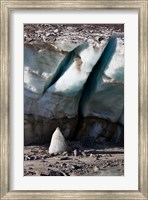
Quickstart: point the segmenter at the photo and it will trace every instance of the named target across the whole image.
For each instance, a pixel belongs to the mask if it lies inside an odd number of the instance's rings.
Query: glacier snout
[[[30,123],[30,119],[34,120],[44,118],[43,123],[46,121],[48,129],[43,135],[52,134],[54,129],[60,125],[63,134],[66,134],[66,138],[69,138],[76,128],[78,127],[83,129],[78,131],[83,135],[82,130],[85,130],[86,135],[95,135],[95,137],[103,133],[104,130],[110,130],[104,127],[113,122],[112,128],[112,132],[117,132],[115,122],[124,125],[123,119],[124,107],[124,41],[122,37],[112,36],[110,39],[99,42],[90,42],[88,41],[78,46],[69,52],[64,52],[52,48],[51,52],[45,48],[37,47],[27,47],[25,52],[25,85],[25,91],[24,108],[26,120],[29,125],[25,125],[33,134],[41,136],[44,131],[38,123],[38,131],[35,126],[35,122]],[[81,126],[78,126],[80,116],[85,123]],[[97,120],[97,125],[94,126],[94,119]],[[89,124],[90,124],[90,128],[84,127]],[[46,63],[41,61],[44,60],[48,61]],[[101,121],[105,119],[105,124]],[[113,134],[108,134],[110,138]],[[27,135],[27,144],[29,140]],[[99,123],[103,123],[102,127]],[[94,129],[96,133],[92,133]],[[41,94],[38,97],[37,94]]]

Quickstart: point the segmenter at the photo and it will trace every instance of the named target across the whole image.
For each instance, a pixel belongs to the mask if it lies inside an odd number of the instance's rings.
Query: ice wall
[[[115,123],[124,124],[123,118],[124,114],[124,37],[121,35],[114,35],[108,40],[104,40],[97,42],[88,41],[78,46],[69,52],[65,52],[50,46],[50,48],[43,45],[38,47],[34,46],[27,46],[25,50],[24,85],[25,89],[24,108],[25,115],[28,115],[27,122],[28,123],[32,116],[35,116],[33,120],[43,118],[48,119],[48,123],[49,131],[54,129],[56,125],[59,126],[59,121],[66,120],[65,129],[61,132],[68,134],[77,127],[80,129],[85,125],[80,126],[79,121],[79,116],[89,119],[89,117],[106,120],[110,123]],[[97,127],[101,127],[99,119]],[[117,129],[117,138],[120,135]],[[93,127],[89,134],[93,135],[92,131]],[[113,126],[112,131],[117,126]],[[40,132],[43,128],[39,128]],[[54,128],[53,125],[53,119],[54,121]],[[69,123],[71,128],[69,129]]]
[[[38,44],[25,44],[24,49],[24,85],[25,89],[37,94],[42,94],[46,83],[47,83],[47,81],[51,80],[58,67],[58,66],[64,58],[66,54],[66,52],[64,52],[49,44],[41,43],[40,45]]]
[[[77,47],[72,51],[68,53],[58,66],[56,70],[50,79],[46,81],[46,84],[39,91],[43,90],[43,95],[36,99],[27,92],[26,91],[25,106],[25,113],[30,114],[34,114],[45,117],[52,118],[61,118],[66,117],[71,118],[77,116],[78,110],[79,100],[82,94],[82,90],[88,77],[94,66],[97,62],[107,42],[102,42],[99,44],[95,43],[91,43],[85,42],[85,43]],[[34,87],[39,89],[43,84],[40,84],[39,80],[35,82],[35,79],[33,79],[35,85]],[[33,87],[33,83],[32,86]]]

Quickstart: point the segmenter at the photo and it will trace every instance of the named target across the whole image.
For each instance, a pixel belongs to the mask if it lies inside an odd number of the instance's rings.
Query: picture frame
[[[148,25],[148,0],[138,1],[131,0],[127,1],[100,1],[96,0],[90,1],[85,0],[79,1],[68,1],[70,0],[62,1],[63,0],[55,1],[30,1],[16,0],[12,1],[6,0],[1,0],[1,54],[0,52],[1,60],[1,72],[0,76],[1,90],[1,99],[0,103],[1,109],[1,129],[0,133],[1,139],[1,149],[0,153],[1,161],[1,170],[0,174],[1,186],[1,199],[148,199],[148,192],[147,188],[148,176],[148,152],[147,148],[148,144],[148,113],[148,102],[147,98],[148,94],[148,65],[147,67],[148,59],[148,49],[148,39],[147,35]],[[68,9],[126,9],[130,10],[134,9],[138,9],[139,27],[139,64],[138,68],[139,78],[138,91],[139,89],[138,98],[139,101],[138,106],[138,114],[139,118],[138,127],[139,136],[138,140],[139,150],[139,171],[138,184],[139,186],[137,191],[88,191],[74,191],[69,190],[55,191],[10,191],[9,186],[10,182],[9,171],[9,164],[10,148],[9,150],[10,124],[11,116],[9,115],[10,105],[10,85],[9,78],[10,74],[9,61],[9,49],[10,45],[9,36],[10,14],[11,10],[18,9],[63,9]]]

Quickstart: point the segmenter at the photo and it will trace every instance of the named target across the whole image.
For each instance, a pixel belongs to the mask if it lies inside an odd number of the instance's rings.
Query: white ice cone
[[[67,150],[67,146],[66,141],[59,128],[60,127],[57,127],[52,136],[51,142],[49,148],[49,153],[52,154],[63,152]]]

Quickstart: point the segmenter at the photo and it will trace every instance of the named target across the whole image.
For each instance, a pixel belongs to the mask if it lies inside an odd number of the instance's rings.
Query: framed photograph
[[[1,0],[1,73],[0,77],[1,83],[1,162],[1,199],[148,199],[147,188],[148,167],[147,138],[147,115],[148,111],[147,106],[148,76],[147,55],[148,39],[147,35],[148,25],[148,13],[147,0],[141,1],[63,1],[43,1]]]

